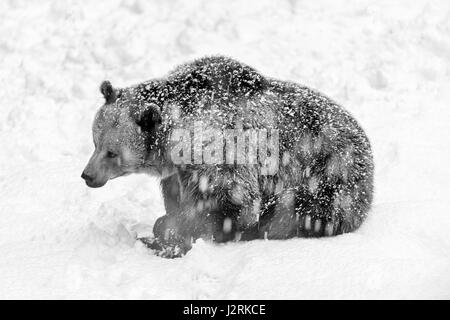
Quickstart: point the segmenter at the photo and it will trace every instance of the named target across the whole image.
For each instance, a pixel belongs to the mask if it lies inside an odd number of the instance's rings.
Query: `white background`
[[[293,1],[37,1],[2,0],[0,7],[0,298],[319,298],[450,298],[450,128],[450,3],[446,1]],[[178,64],[203,55],[220,53],[231,56],[251,65],[267,76],[296,81],[320,90],[346,107],[365,129],[372,143],[376,163],[374,207],[363,227],[355,233],[327,239],[296,239],[284,241],[258,241],[222,245],[200,242],[182,259],[167,260],[154,256],[133,240],[134,234],[147,234],[156,218],[164,213],[157,180],[144,176],[133,176],[112,181],[99,190],[88,189],[79,176],[92,151],[91,123],[96,110],[103,102],[97,87],[103,79],[110,79],[115,86],[127,86],[164,75]]]

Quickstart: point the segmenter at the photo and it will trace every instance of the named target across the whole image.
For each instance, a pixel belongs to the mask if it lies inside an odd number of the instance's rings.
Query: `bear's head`
[[[115,89],[109,81],[105,81],[100,85],[100,90],[105,99],[105,103],[98,111],[95,117],[92,130],[95,150],[81,176],[89,187],[102,187],[108,180],[125,175],[145,171],[151,174],[157,174],[160,161],[158,147],[158,129],[161,123],[161,109],[155,104],[147,102],[136,92],[135,88],[125,89]]]

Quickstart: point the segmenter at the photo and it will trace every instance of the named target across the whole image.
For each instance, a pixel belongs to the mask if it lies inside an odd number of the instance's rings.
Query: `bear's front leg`
[[[154,251],[156,255],[167,258],[174,258],[183,256],[186,252],[190,250],[192,246],[192,242],[194,238],[182,230],[183,223],[175,216],[164,215],[156,220],[153,230],[154,237],[147,237],[138,239],[150,249]]]
[[[175,173],[161,180],[161,186],[162,194],[166,211],[167,214],[157,219],[153,229],[154,237],[151,242],[147,241],[147,246],[154,250],[160,256],[171,258],[182,256],[191,248],[191,244],[195,236],[194,232],[195,222],[191,221],[185,217],[185,212],[188,207],[187,204],[181,205],[182,199],[182,193],[183,187],[181,183],[179,175]]]
[[[154,225],[153,230],[154,237],[142,238],[138,239],[142,242],[149,248],[155,251],[157,255],[168,258],[173,258],[183,256],[191,247],[192,237],[188,235],[187,230],[182,230],[182,227],[188,225],[180,219],[182,215],[180,203],[181,199],[181,187],[178,176],[177,174],[173,174],[161,180],[161,187],[166,213],[167,214],[157,219]]]
[[[157,255],[168,258],[173,258],[183,256],[191,247],[190,240],[181,236],[177,224],[176,216],[180,211],[181,185],[180,185],[178,174],[173,174],[161,180],[161,187],[166,213],[167,214],[157,219],[153,228],[154,238],[144,238],[140,239],[147,247],[155,251]]]
[[[157,219],[153,228],[154,238],[150,247],[151,249],[155,250],[156,254],[163,257],[172,258],[179,257],[183,255],[191,249],[193,241],[199,237],[200,231],[198,231],[202,224],[201,221],[197,221],[192,217],[185,217],[182,211],[177,214],[167,214]]]
[[[154,238],[150,239],[141,239],[141,241],[160,256],[170,258],[180,257],[190,250],[194,241],[200,238],[207,240],[213,240],[217,242],[223,242],[235,239],[236,223],[235,219],[225,217],[223,208],[219,208],[207,210],[198,210],[198,202],[194,205],[189,205],[183,206],[184,210],[181,210],[176,213],[167,214],[157,219],[153,228]]]

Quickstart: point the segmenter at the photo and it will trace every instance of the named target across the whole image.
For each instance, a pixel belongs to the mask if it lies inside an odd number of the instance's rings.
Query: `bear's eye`
[[[106,155],[108,158],[116,158],[117,156],[117,154],[113,152],[109,151],[108,151]]]

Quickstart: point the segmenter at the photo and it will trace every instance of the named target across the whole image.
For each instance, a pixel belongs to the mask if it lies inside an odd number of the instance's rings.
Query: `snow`
[[[7,1],[0,1],[0,99],[2,103],[0,119],[0,298],[204,299],[217,298],[229,299],[404,298],[450,298],[450,165],[450,125],[450,3],[446,1],[377,1],[373,0],[283,1],[152,1]],[[154,256],[133,239],[137,235],[149,235],[154,222],[164,211],[157,180],[143,175],[116,179],[99,189],[88,189],[79,176],[93,149],[91,126],[95,111],[103,102],[97,86],[106,78],[116,86],[126,86],[162,76],[179,64],[205,54],[227,54],[254,67],[266,75],[299,82],[320,90],[346,107],[362,125],[371,140],[375,159],[375,202],[367,220],[357,232],[333,238],[251,242],[220,245],[199,241],[184,258],[169,260]]]

